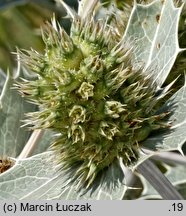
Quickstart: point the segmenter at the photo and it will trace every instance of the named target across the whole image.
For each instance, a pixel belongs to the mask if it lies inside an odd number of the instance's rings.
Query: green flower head
[[[151,78],[146,76],[143,68],[136,65],[131,61],[131,57],[133,50],[131,42],[123,40],[121,26],[107,18],[97,19],[88,16],[84,19],[77,15],[73,19],[69,36],[62,27],[53,19],[51,24],[48,23],[46,28],[43,32],[43,39],[46,46],[44,55],[32,50],[21,54],[24,63],[33,71],[37,74],[38,79],[31,81],[23,81],[19,86],[21,93],[30,100],[39,105],[39,111],[29,114],[34,129],[44,129],[49,128],[59,134],[51,147],[55,154],[58,162],[68,171],[72,170],[71,179],[78,182],[81,187],[89,188],[93,183],[95,179],[117,160],[120,158],[125,166],[129,166],[137,161],[141,150],[141,142],[145,140],[152,131],[162,128],[167,128],[171,125],[165,122],[168,112],[157,113],[157,105],[162,97],[158,96],[157,87]]]

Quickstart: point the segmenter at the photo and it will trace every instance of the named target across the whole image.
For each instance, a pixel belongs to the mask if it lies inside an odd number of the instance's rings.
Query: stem
[[[170,182],[161,172],[149,159],[145,161],[137,167],[137,171],[142,174],[145,178],[156,190],[162,197],[163,199],[168,200],[183,200],[183,198],[178,192],[175,188]]]
[[[151,159],[165,162],[166,163],[171,163],[183,165],[186,165],[186,157],[177,153],[171,152],[154,152],[149,150],[143,149],[143,150],[146,154],[150,154],[153,153],[153,157],[152,155]]]
[[[22,151],[18,157],[18,159],[23,159],[28,157],[31,156],[32,153],[40,140],[44,132],[45,131],[40,129],[38,130],[34,130],[28,141],[24,147]]]

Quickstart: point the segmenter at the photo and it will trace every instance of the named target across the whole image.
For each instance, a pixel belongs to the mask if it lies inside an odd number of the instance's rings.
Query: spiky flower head
[[[18,84],[21,93],[30,100],[39,105],[40,110],[36,112],[28,114],[30,118],[29,122],[33,125],[33,129],[44,129],[48,128],[52,129],[59,134],[58,138],[54,142],[51,147],[55,153],[59,163],[63,165],[63,169],[69,170],[73,170],[72,179],[79,182],[81,186],[88,188],[94,181],[96,177],[111,165],[115,160],[122,159],[124,165],[128,166],[137,161],[140,153],[140,143],[148,137],[151,132],[160,128],[165,128],[170,126],[164,121],[169,112],[156,114],[158,100],[156,86],[152,82],[151,78],[146,76],[142,67],[138,67],[132,63],[131,58],[132,48],[132,43],[123,41],[120,26],[115,22],[108,22],[109,18],[97,20],[91,17],[84,19],[76,15],[73,20],[70,35],[53,19],[51,24],[48,23],[46,28],[43,32],[43,39],[46,45],[45,54],[40,54],[34,50],[22,52],[21,55],[24,63],[33,71],[37,74],[38,79],[33,81],[24,80],[23,82]]]

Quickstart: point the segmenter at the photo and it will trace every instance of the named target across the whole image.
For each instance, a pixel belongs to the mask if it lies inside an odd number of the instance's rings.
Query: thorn
[[[63,0],[56,0],[61,3],[64,8],[65,8],[67,12],[71,17],[73,20],[77,17],[77,16],[76,12],[69,7]]]
[[[178,54],[179,53],[186,51],[186,48],[179,48]]]

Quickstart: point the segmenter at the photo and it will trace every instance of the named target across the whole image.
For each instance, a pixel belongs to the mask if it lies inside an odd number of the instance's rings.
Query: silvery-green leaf
[[[125,185],[120,182],[118,182],[117,186],[113,187],[109,187],[108,184],[110,180],[118,181],[118,175],[119,177],[123,177],[123,172],[120,167],[118,167],[115,163],[112,168],[111,166],[110,168],[104,176],[104,181],[102,181],[102,184],[98,184],[101,182],[94,182],[93,189],[85,192],[83,191],[78,191],[76,186],[78,185],[74,184],[74,185],[68,184],[68,180],[62,170],[59,176],[51,181],[45,184],[44,184],[36,190],[32,192],[27,196],[24,197],[24,199],[35,199],[33,200],[42,199],[48,199],[69,200],[85,200],[83,199],[90,200],[121,200],[125,193],[127,188]]]
[[[55,182],[57,172],[56,171],[53,166],[53,162],[51,160],[51,155],[50,151],[45,153],[41,154],[38,155],[27,159],[17,160],[15,165],[12,168],[0,175],[0,198],[1,200],[10,199],[22,199],[37,190],[44,185],[51,184],[49,183],[53,181]],[[39,195],[41,196],[45,193],[47,193],[46,189]],[[60,185],[57,189],[59,190]]]
[[[143,147],[145,147],[152,150],[169,151],[174,150],[178,150],[182,152],[181,148],[186,141],[186,85],[185,85],[174,94],[165,104],[161,109],[162,110],[167,110],[167,109],[173,113],[169,119],[169,120],[171,124],[172,125],[170,129],[168,129],[163,132],[159,132],[155,135],[151,137],[150,137],[144,142],[143,143]]]
[[[21,97],[17,91],[18,90],[12,89],[15,80],[8,74],[2,91],[0,97],[0,155],[5,155],[14,157],[18,155],[22,149],[29,137],[30,133],[27,129],[19,127],[22,125],[21,119],[22,121],[25,117],[24,114],[35,109],[35,106],[26,102],[25,103],[25,99]]]
[[[45,151],[47,151],[47,150],[50,146],[54,139],[55,133],[53,131],[49,130],[45,130],[44,133],[41,138],[37,144],[37,146],[34,150],[32,154],[33,155],[41,153]]]
[[[112,179],[117,180],[118,175],[120,175],[121,171],[119,167],[116,167],[116,163],[110,168],[105,176],[105,181],[103,185],[101,185],[91,193],[82,194],[77,191],[75,185],[74,187],[66,185],[66,178],[63,174],[63,171],[57,171],[57,167],[55,170],[54,159],[54,155],[50,152],[46,152],[26,159],[17,160],[15,165],[10,169],[6,172],[0,175],[0,199],[30,199],[34,200],[43,199],[61,199],[66,200],[73,199],[77,200],[78,199],[122,199],[123,195],[127,187],[122,184],[118,184],[116,188],[107,188],[107,184],[106,180]]]
[[[130,40],[135,41],[135,45],[134,56],[135,60],[143,64],[146,69],[146,73],[152,73],[154,81],[156,81],[159,86],[161,86],[167,77],[171,69],[180,50],[178,42],[178,25],[181,9],[174,6],[173,0],[155,0],[151,4],[145,5],[134,4],[134,5],[126,31],[124,36],[124,40]]]
[[[186,197],[186,167],[179,165],[181,166],[172,167],[166,166],[167,170],[167,171],[165,174],[165,175],[169,180],[177,189],[182,195],[185,199]],[[160,195],[157,192],[142,176],[141,178],[144,188],[144,190],[143,191],[140,199],[161,199]]]

